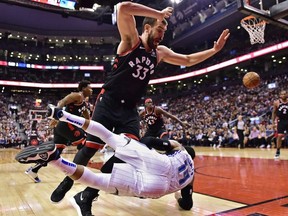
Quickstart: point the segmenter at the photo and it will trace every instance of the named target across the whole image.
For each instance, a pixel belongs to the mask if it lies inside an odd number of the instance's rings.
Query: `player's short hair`
[[[193,160],[194,160],[195,156],[196,156],[195,152],[193,148],[189,146],[184,146],[184,147]]]
[[[87,80],[85,80],[81,81],[78,85],[78,89],[77,87],[78,91],[82,91],[84,87],[85,89],[89,84],[90,86],[91,82]]]
[[[144,32],[144,28],[146,24],[148,24],[153,27],[157,22],[157,19],[149,17],[145,17],[142,24],[142,32]],[[162,24],[166,25],[164,26],[168,25],[168,23],[166,19],[163,19],[162,22]]]

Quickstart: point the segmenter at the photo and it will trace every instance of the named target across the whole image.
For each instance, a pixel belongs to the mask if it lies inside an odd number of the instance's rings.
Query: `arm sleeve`
[[[183,197],[178,199],[178,203],[181,208],[185,210],[190,210],[193,206],[193,201],[192,196],[193,190],[192,185],[188,185],[182,189],[181,190],[181,196]]]
[[[167,140],[157,138],[153,137],[144,137],[140,139],[140,142],[144,144],[149,148],[151,148],[149,149],[153,148],[157,150],[164,151],[170,152],[168,151],[172,150],[171,143]]]

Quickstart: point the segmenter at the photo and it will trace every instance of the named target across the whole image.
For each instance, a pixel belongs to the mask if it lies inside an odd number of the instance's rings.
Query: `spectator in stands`
[[[255,126],[254,125],[250,133],[248,139],[249,137],[248,146],[253,147],[259,147],[259,140],[260,142],[259,137],[260,133],[257,127]]]
[[[265,124],[259,124],[259,137],[258,135],[259,143],[259,147],[261,148],[265,148],[267,146],[267,142],[266,129]]]

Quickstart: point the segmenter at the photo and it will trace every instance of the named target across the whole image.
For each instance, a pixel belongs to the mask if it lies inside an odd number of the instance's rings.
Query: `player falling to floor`
[[[282,90],[281,92],[280,90],[280,97],[279,99],[274,101],[272,115],[272,122],[274,130],[277,128],[277,134],[276,145],[277,150],[276,151],[275,158],[279,158],[280,156],[280,150],[282,143],[282,139],[284,138],[288,131],[288,95],[286,90]],[[277,127],[276,126],[276,121],[277,123]]]
[[[168,139],[168,133],[165,128],[163,117],[164,116],[180,123],[183,128],[185,128],[189,126],[188,122],[184,122],[179,119],[175,116],[159,107],[154,105],[152,99],[148,97],[145,101],[145,106],[144,110],[140,111],[139,116],[143,119],[147,126],[147,130],[143,137],[146,137],[151,136],[166,139]]]
[[[148,84],[154,73],[158,63],[163,62],[181,66],[179,65],[191,66],[202,62],[218,53],[224,46],[230,34],[228,29],[224,30],[218,39],[211,48],[196,53],[184,54],[176,53],[169,48],[160,44],[164,37],[168,24],[167,19],[172,15],[173,7],[168,7],[162,10],[156,10],[140,4],[126,1],[117,5],[117,26],[120,34],[121,40],[117,48],[117,53],[111,71],[107,71],[107,77],[96,102],[94,111],[91,118],[105,126],[109,130],[113,131],[118,134],[122,133],[139,140],[139,114],[136,106],[146,92]],[[90,159],[105,143],[100,138],[88,134],[85,146],[75,155],[74,161],[78,164],[87,165]],[[82,214],[86,216],[92,214],[91,210],[92,202],[98,195],[98,190],[89,187],[85,189],[84,199],[80,206],[82,209]],[[63,186],[58,194],[53,192],[51,199],[61,201],[69,189]],[[140,16],[145,17],[143,22],[141,35],[139,35],[136,23],[135,16]],[[102,172],[111,172],[109,166],[115,162],[112,156],[104,165],[101,169]],[[79,197],[80,193],[74,196]]]
[[[53,141],[56,145],[59,150],[57,150],[61,153],[68,143],[75,146],[79,149],[82,147],[85,142],[86,138],[86,134],[83,130],[76,127],[69,123],[63,122],[59,122],[56,120],[51,120],[50,125],[51,128],[54,128],[53,133]],[[82,80],[78,85],[78,92],[73,92],[69,94],[62,99],[58,102],[57,107],[61,108],[65,108],[67,112],[74,114],[78,116],[83,116],[86,118],[90,118],[89,112],[88,112],[86,100],[92,95],[92,89],[90,85],[90,81]],[[38,171],[47,164],[41,162],[32,167],[28,168],[25,172],[35,183],[41,182],[38,176]],[[65,179],[65,182],[70,180]]]
[[[172,140],[168,141],[151,137],[144,140],[145,144],[139,142],[128,137],[123,134],[118,135],[110,131],[96,121],[90,120],[65,112],[58,108],[53,107],[49,109],[48,116],[55,118],[81,128],[89,133],[99,137],[115,150],[115,156],[126,163],[117,163],[113,165],[112,173],[94,173],[87,168],[69,161],[61,157],[57,149],[53,143],[44,144],[37,147],[33,146],[29,146],[23,150],[16,156],[16,160],[22,163],[30,163],[42,161],[47,162],[60,170],[66,175],[76,181],[89,186],[95,188],[117,195],[147,198],[158,198],[163,196],[180,190],[188,185],[192,182],[194,174],[194,166],[193,159],[195,155],[193,148],[189,147],[183,147],[179,142]],[[161,147],[166,150],[166,154],[161,154],[153,149],[156,146]],[[78,200],[73,198],[74,205],[77,209],[79,215],[83,215],[79,207]]]

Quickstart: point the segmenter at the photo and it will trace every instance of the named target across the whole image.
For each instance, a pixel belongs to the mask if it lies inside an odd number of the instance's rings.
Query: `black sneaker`
[[[46,117],[50,119],[60,120],[58,119],[61,118],[63,116],[62,109],[60,108],[58,108],[51,104],[49,104],[47,108],[47,110]]]
[[[280,151],[277,151],[274,157],[275,159],[279,159],[280,157]]]
[[[74,181],[70,178],[68,176],[64,178],[64,179],[59,185],[52,193],[50,198],[51,202],[56,203],[60,202],[65,196],[66,193],[72,188]]]
[[[45,162],[46,163],[53,160],[57,160],[60,156],[58,155],[60,155],[54,143],[55,142],[46,142],[37,146],[29,146],[20,151],[15,157],[16,160],[20,163],[41,163]]]
[[[84,191],[77,193],[75,196],[70,199],[70,201],[74,208],[77,210],[78,216],[93,216],[91,211],[92,207],[92,203],[94,199],[94,197],[91,197],[89,193],[90,192]]]

